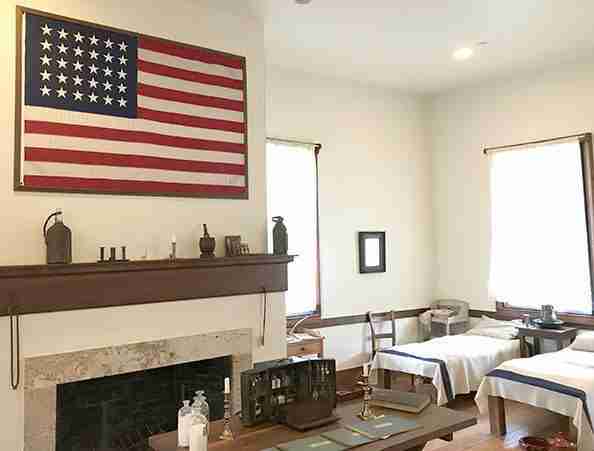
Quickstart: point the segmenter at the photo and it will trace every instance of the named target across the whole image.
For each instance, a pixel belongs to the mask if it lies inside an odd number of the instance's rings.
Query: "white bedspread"
[[[499,377],[485,377],[477,393],[475,400],[481,413],[488,412],[488,396],[491,395],[517,401],[556,412],[571,417],[578,432],[578,450],[583,451],[592,451],[594,447],[594,438],[590,424],[585,413],[582,400],[577,397],[557,392],[553,389],[542,388],[523,382],[514,381]],[[585,391],[589,413],[594,415],[594,353],[590,352],[577,351],[567,348],[561,351],[539,355],[531,358],[510,360],[496,369],[553,382]]]
[[[413,355],[422,358],[438,359],[445,362],[450,378],[453,396],[477,390],[484,375],[505,361],[519,357],[519,341],[480,336],[462,335],[455,335],[436,338],[426,342],[401,345],[386,349]],[[373,369],[384,369],[403,372],[430,378],[437,391],[437,402],[439,406],[448,402],[446,391],[439,364],[404,356],[391,354],[379,351],[376,355],[373,364]]]

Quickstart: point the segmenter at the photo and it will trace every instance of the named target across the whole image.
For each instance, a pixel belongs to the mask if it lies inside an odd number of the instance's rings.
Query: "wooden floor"
[[[529,435],[534,435],[546,437],[561,430],[563,426],[563,417],[551,412],[511,401],[506,401],[507,426],[508,432],[505,437],[499,438],[490,435],[488,415],[479,415],[472,395],[458,397],[447,407],[468,412],[477,416],[479,421],[477,425],[454,434],[454,440],[450,442],[435,440],[427,444],[423,451],[458,451],[462,450],[473,451],[521,450],[517,445],[519,438]]]

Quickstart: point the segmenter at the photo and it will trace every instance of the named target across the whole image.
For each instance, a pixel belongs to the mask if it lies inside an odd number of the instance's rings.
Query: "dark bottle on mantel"
[[[271,218],[275,224],[273,228],[273,254],[278,255],[287,255],[288,251],[288,236],[287,229],[284,223],[284,218],[281,216],[275,216]]]
[[[71,231],[61,220],[62,211],[56,211],[49,216],[46,220],[43,227],[43,232],[47,249],[47,255],[46,260],[47,264],[70,264],[72,261],[72,244]],[[48,229],[48,224],[53,217],[55,219],[54,223]]]

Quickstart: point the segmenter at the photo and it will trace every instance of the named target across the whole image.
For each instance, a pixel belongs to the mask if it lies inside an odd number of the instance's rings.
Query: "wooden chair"
[[[367,318],[370,326],[372,349],[372,359],[374,358],[379,349],[381,349],[380,340],[384,340],[391,339],[391,346],[395,346],[397,344],[396,335],[396,327],[394,311],[389,311],[387,315],[367,312]],[[378,385],[387,389],[391,388],[391,372],[388,370],[378,370]],[[379,323],[382,323],[386,321],[390,321],[392,331],[384,333],[378,333],[379,327]]]
[[[369,312],[367,312],[367,318],[370,325],[372,348],[372,360],[380,348],[379,340],[391,339],[391,347],[396,345],[396,334],[395,311],[389,311],[386,319],[385,313],[380,314]],[[376,325],[388,320],[391,322],[391,332],[385,333],[377,333]]]
[[[374,358],[379,349],[381,349],[380,340],[391,339],[391,346],[396,346],[397,342],[397,332],[395,320],[395,311],[388,311],[387,316],[383,313],[379,314],[375,314],[371,312],[367,312],[367,318],[370,325],[372,346],[372,359]],[[378,370],[378,377],[379,375],[378,385],[387,389],[391,388],[391,372],[388,370]],[[379,333],[375,332],[380,328],[376,328],[375,324],[381,323],[386,321],[390,321],[392,331],[384,333]],[[415,388],[415,375],[411,375],[411,390]]]

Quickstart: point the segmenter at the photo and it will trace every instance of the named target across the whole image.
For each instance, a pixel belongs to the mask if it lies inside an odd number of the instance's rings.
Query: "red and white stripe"
[[[240,197],[246,194],[246,144],[245,91],[243,61],[235,57],[149,38],[139,38],[138,61],[138,101],[137,118],[125,118],[23,105],[22,145],[23,149],[23,183],[26,187],[45,189],[90,190],[104,192],[169,193]]]

